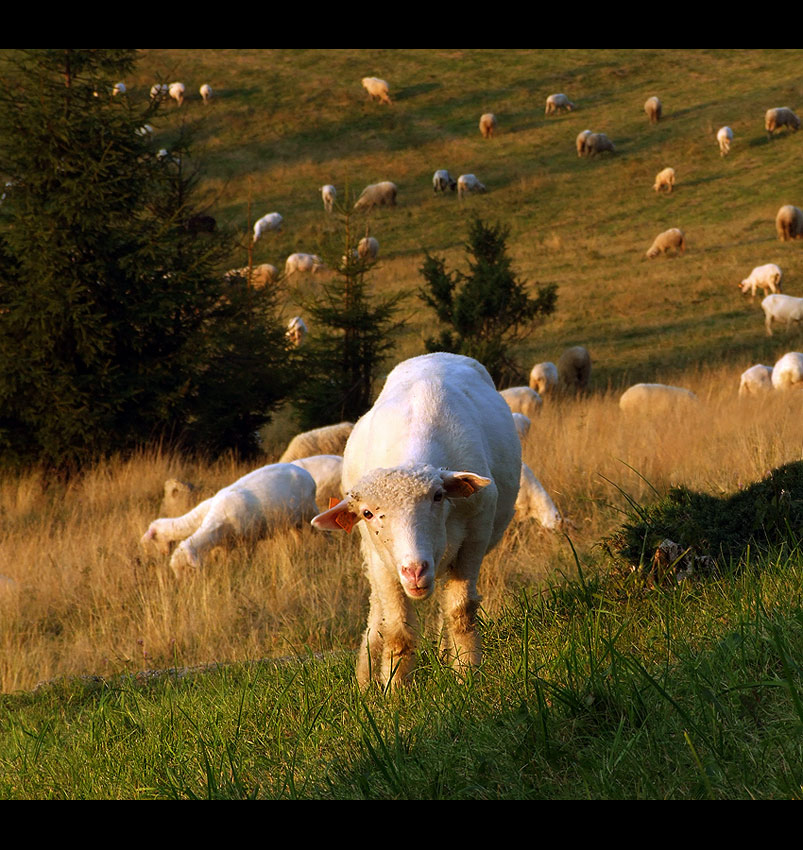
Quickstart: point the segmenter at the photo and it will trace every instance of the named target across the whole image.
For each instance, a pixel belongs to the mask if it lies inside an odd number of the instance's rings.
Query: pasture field
[[[380,262],[369,278],[376,292],[409,292],[395,361],[421,353],[435,322],[415,296],[425,251],[460,266],[470,216],[506,224],[515,268],[531,284],[558,283],[558,308],[519,351],[522,373],[570,345],[585,344],[593,358],[591,393],[579,400],[547,401],[525,445],[524,457],[570,522],[567,536],[544,534],[533,521],[515,525],[482,566],[485,666],[467,682],[458,681],[427,649],[410,692],[388,699],[355,688],[352,651],[364,626],[367,590],[355,537],[302,532],[220,556],[197,579],[179,586],[165,562],[146,559],[138,540],[158,511],[164,479],[175,476],[213,492],[251,469],[232,457],[205,462],[153,448],[135,457],[104,460],[66,482],[34,470],[0,479],[0,484],[0,637],[0,797],[392,797],[396,798],[801,797],[801,529],[790,528],[787,545],[715,580],[652,592],[612,571],[603,541],[636,504],[649,503],[675,483],[722,496],[803,455],[803,392],[740,402],[736,394],[741,371],[803,347],[798,329],[766,335],[759,302],[740,295],[736,285],[755,266],[774,261],[784,270],[784,292],[803,297],[802,243],[777,241],[773,219],[781,204],[803,205],[799,135],[785,131],[768,141],[762,119],[768,106],[803,107],[798,51],[688,50],[433,51],[191,50],[148,49],[127,85],[130,97],[145,99],[153,81],[182,79],[190,96],[182,109],[166,104],[155,123],[157,147],[169,147],[183,126],[195,135],[209,212],[242,237],[230,266],[246,264],[250,220],[274,210],[284,215],[285,229],[258,242],[253,261],[279,265],[294,251],[318,252],[342,227],[342,216],[324,214],[318,187],[328,182],[355,195],[367,183],[391,179],[399,185],[399,205],[348,222],[379,238]],[[660,417],[622,417],[616,403],[622,390],[636,380],[674,383],[698,393],[699,410]],[[477,175],[489,192],[465,200],[432,194],[431,175],[436,168]],[[672,226],[685,230],[687,253],[651,261],[644,256],[655,235]],[[578,159],[573,140],[585,128],[609,134],[617,155]],[[265,462],[275,461],[295,427],[288,408],[265,433]],[[185,676],[137,677],[137,671],[234,662],[235,667]],[[388,79],[393,106],[371,103],[358,81],[368,74]],[[578,105],[576,111],[545,118],[546,95],[563,91]],[[675,192],[660,197],[651,189],[655,174],[668,165],[677,171]],[[664,101],[664,121],[650,126],[642,104],[653,93]],[[721,159],[714,134],[725,123],[735,131],[731,155]],[[476,124],[487,110],[498,115],[498,136],[483,141]],[[196,90],[208,81],[216,96],[206,108]],[[288,317],[298,309],[291,288],[282,292]],[[64,679],[31,692],[39,681],[84,675],[105,679]]]

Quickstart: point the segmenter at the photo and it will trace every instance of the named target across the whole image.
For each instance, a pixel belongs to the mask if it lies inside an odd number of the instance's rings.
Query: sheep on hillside
[[[653,187],[656,192],[660,192],[662,189],[666,189],[668,193],[672,193],[675,182],[675,172],[674,168],[668,167],[662,170],[656,175],[654,185]]]
[[[150,90],[150,98],[154,100],[161,98],[167,97],[169,93],[169,88],[167,84],[159,84],[157,83],[152,86]]]
[[[590,354],[584,346],[575,346],[567,349],[560,356],[557,367],[559,377],[558,384],[563,391],[576,393],[586,390],[589,386],[592,364]]]
[[[289,320],[285,336],[293,347],[300,347],[303,343],[308,333],[308,329],[302,317],[296,316]]]
[[[359,240],[357,248],[357,254],[360,259],[369,259],[373,260],[377,258],[379,250],[379,245],[378,241],[375,237],[365,236]]]
[[[757,364],[744,371],[740,377],[740,384],[738,394],[741,398],[760,395],[772,389],[772,367]]]
[[[655,383],[639,383],[628,388],[620,397],[619,406],[623,412],[644,415],[666,415],[683,411],[690,405],[698,403],[697,395],[687,389]]]
[[[343,459],[341,455],[325,454],[295,459],[292,463],[307,471],[312,477],[316,484],[316,503],[320,512],[328,509],[332,500],[339,501],[343,498],[342,480],[342,471]]]
[[[782,290],[782,272],[779,266],[773,263],[763,265],[753,268],[749,276],[741,281],[738,285],[743,295],[749,292],[754,299],[757,289],[761,289],[764,295],[772,293],[780,293]]]
[[[563,527],[563,518],[548,493],[527,464],[522,463],[520,476],[519,489],[515,504],[515,520],[520,522],[529,518],[536,519],[542,527],[550,531],[560,531]]]
[[[728,126],[723,126],[718,131],[716,136],[720,151],[721,158],[728,155],[730,151],[731,144],[733,140],[733,130]]]
[[[168,89],[168,93],[171,98],[176,101],[177,105],[180,106],[183,104],[185,88],[183,83],[179,82],[174,82],[169,85]]]
[[[392,103],[389,96],[389,87],[387,81],[374,77],[364,77],[361,81],[362,86],[365,88],[372,100],[377,99],[382,102],[390,105]]]
[[[500,391],[500,394],[504,399],[511,411],[520,413],[526,416],[531,420],[535,419],[538,415],[543,404],[543,400],[537,392],[529,387],[520,386],[518,387],[513,387]]]
[[[615,148],[613,144],[606,134],[602,133],[591,133],[585,137],[584,148],[584,155],[588,157],[593,157],[601,153],[606,152],[615,153]]]
[[[448,190],[454,191],[457,187],[457,182],[446,169],[439,169],[434,172],[433,177],[433,190],[435,194],[446,192]]]
[[[291,440],[281,457],[279,462],[292,462],[297,459],[322,454],[329,454],[342,455],[347,441],[354,427],[352,422],[342,422],[322,427],[298,434]]]
[[[199,92],[205,104],[209,104],[213,96],[213,90],[209,84],[206,83],[200,86]]]
[[[771,381],[773,388],[783,391],[791,389],[799,390],[803,389],[803,353],[797,352],[788,352],[778,360],[772,370]]]
[[[315,274],[325,267],[323,261],[318,255],[300,252],[296,252],[287,257],[285,264],[284,273],[285,279],[295,273],[310,273]]]
[[[253,242],[255,243],[266,233],[270,231],[280,231],[282,227],[283,217],[277,211],[266,215],[255,222],[253,229]]]
[[[684,253],[686,245],[684,232],[678,228],[672,228],[663,232],[657,236],[646,253],[647,258],[655,258],[672,250],[678,253]]]
[[[377,206],[395,206],[398,190],[397,185],[389,181],[382,182],[368,185],[363,189],[354,206],[354,211],[370,210]]]
[[[548,96],[546,100],[545,115],[555,114],[562,111],[571,111],[575,108],[575,104],[569,100],[565,94],[561,93],[556,93]]]
[[[457,183],[458,198],[462,200],[466,194],[475,192],[480,193],[486,192],[486,188],[484,184],[479,181],[474,174],[464,174],[459,176]]]
[[[375,679],[382,687],[396,688],[406,682],[414,665],[417,625],[412,602],[428,598],[438,588],[447,652],[456,667],[478,666],[482,658],[476,616],[481,602],[476,583],[485,554],[500,541],[512,517],[521,473],[521,447],[510,412],[483,366],[471,358],[440,352],[405,360],[391,372],[373,407],[357,422],[345,450],[343,472],[344,500],[312,520],[315,527],[332,531],[351,530],[356,523],[360,532],[363,561],[371,586],[368,620],[357,662],[357,680],[363,688]]]
[[[764,298],[761,305],[765,316],[765,325],[768,335],[773,336],[772,323],[791,325],[803,321],[803,298],[780,294],[770,294]]]
[[[114,85],[112,92],[112,95],[115,96],[119,94],[125,94],[127,90],[126,86],[123,82],[119,82]]]
[[[576,148],[578,157],[586,156],[586,141],[588,137],[592,135],[592,130],[586,129],[578,134],[576,138]]]
[[[803,237],[803,211],[798,207],[791,205],[784,205],[779,210],[776,216],[776,231],[779,239],[783,241],[787,241]]]
[[[530,388],[537,392],[542,397],[553,392],[558,385],[559,376],[557,366],[553,363],[549,361],[535,364],[530,372],[529,383]]]
[[[658,97],[652,96],[645,101],[644,110],[648,117],[651,123],[658,123],[662,116],[662,104]]]
[[[479,128],[483,138],[491,138],[495,133],[497,126],[497,119],[493,113],[486,113],[481,116],[479,123]]]
[[[778,129],[785,126],[790,127],[796,132],[800,127],[800,121],[797,115],[788,107],[769,108],[765,114],[765,128],[769,137],[771,137],[773,132]]]
[[[337,193],[334,185],[330,184],[325,184],[321,189],[322,198],[325,210],[328,213],[332,213],[333,211]]]

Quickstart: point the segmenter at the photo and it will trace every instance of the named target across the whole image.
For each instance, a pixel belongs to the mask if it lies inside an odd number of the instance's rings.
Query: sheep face
[[[361,533],[375,544],[388,570],[395,571],[404,593],[414,601],[429,597],[435,586],[436,570],[442,561],[455,553],[448,553],[446,522],[454,500],[468,497],[492,483],[490,479],[470,472],[438,470],[428,464],[390,469],[376,469],[362,477],[341,502],[312,520],[313,526],[327,530],[351,530],[355,523],[362,521]]]

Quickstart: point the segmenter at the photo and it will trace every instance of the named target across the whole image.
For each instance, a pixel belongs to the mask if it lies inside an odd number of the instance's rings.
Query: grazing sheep
[[[207,104],[211,101],[213,95],[213,91],[210,85],[205,83],[200,87],[199,91],[204,103]]]
[[[684,232],[677,228],[672,228],[663,232],[656,237],[651,246],[646,253],[646,257],[651,259],[658,257],[661,253],[666,254],[668,251],[673,250],[678,253],[684,253],[686,245]]]
[[[789,325],[803,321],[803,298],[780,294],[770,294],[764,298],[761,304],[765,317],[765,325],[768,335],[773,336],[772,326],[773,322]]]
[[[345,449],[343,472],[344,500],[315,518],[312,525],[323,530],[349,530],[358,523],[364,563],[371,587],[369,614],[356,669],[358,683],[365,688],[373,678],[383,687],[399,687],[413,668],[417,629],[412,602],[429,597],[439,587],[441,619],[448,642],[446,649],[455,665],[476,667],[482,659],[476,616],[481,601],[476,584],[484,555],[500,541],[512,517],[521,473],[521,447],[508,409],[483,366],[469,357],[440,352],[406,360],[391,372],[373,407],[357,423]]]
[[[316,503],[321,511],[328,510],[331,500],[339,501],[343,498],[342,475],[343,457],[339,455],[326,454],[296,459],[291,463],[306,470],[312,477],[316,484]]]
[[[783,241],[787,241],[803,237],[803,211],[798,207],[791,205],[784,205],[779,210],[776,216],[776,231],[779,239]]]
[[[684,410],[687,406],[698,402],[697,396],[687,389],[655,383],[639,383],[628,388],[620,397],[619,406],[623,412],[646,415],[651,414],[660,414],[665,415]]]
[[[585,138],[584,147],[584,156],[592,157],[604,152],[608,152],[615,153],[615,147],[605,133],[591,133]]]
[[[738,393],[739,397],[744,397],[760,395],[772,389],[772,367],[758,364],[751,367],[742,373],[740,379],[740,384]]]
[[[229,270],[224,276],[227,282],[232,283],[237,279],[241,279],[245,282],[249,282],[254,289],[262,289],[268,284],[277,282],[279,274],[277,267],[269,263],[265,263],[254,266],[250,271],[250,282],[249,279],[249,268],[245,267]]]
[[[771,383],[773,388],[783,391],[791,389],[803,390],[803,353],[797,352],[788,352],[777,361],[771,372]]]
[[[668,193],[672,193],[675,182],[675,172],[674,168],[668,167],[660,171],[656,176],[653,188],[657,192],[658,192],[666,187]]]
[[[308,329],[302,317],[296,316],[289,320],[285,336],[294,347],[300,347],[303,343],[308,333]]]
[[[342,422],[322,427],[298,434],[290,442],[281,457],[279,462],[292,462],[297,459],[320,454],[337,454],[342,455],[347,441],[354,427],[352,422]]]
[[[760,288],[764,295],[772,293],[780,293],[782,290],[782,271],[778,265],[770,263],[757,267],[753,268],[749,276],[741,281],[738,285],[743,295],[750,292],[752,299],[756,294],[756,290]]]
[[[485,185],[478,180],[474,174],[464,174],[459,176],[457,183],[458,198],[462,200],[467,193],[473,192],[484,193],[486,189]]]
[[[264,538],[285,527],[300,527],[317,513],[315,499],[316,487],[314,479],[307,471],[291,464],[280,463],[265,466],[246,475],[229,485],[182,517],[156,519],[140,541],[147,547],[155,546],[165,554],[172,542],[182,540],[173,553],[170,564],[177,578],[200,568],[209,551],[218,546]]]
[[[730,151],[730,147],[733,140],[733,130],[728,126],[723,126],[718,131],[716,136],[720,151],[721,158],[728,155]]]
[[[555,93],[546,98],[545,115],[555,114],[562,111],[571,111],[575,108],[575,104],[569,100],[565,94],[561,93]]]
[[[511,411],[523,414],[531,420],[535,419],[539,414],[544,401],[537,392],[528,387],[519,386],[505,389],[500,392]]]
[[[770,108],[765,114],[765,128],[770,138],[775,130],[785,126],[790,127],[796,132],[800,127],[800,121],[797,115],[788,107]]]
[[[457,182],[446,169],[439,169],[434,172],[433,177],[433,190],[435,194],[446,192],[448,189],[454,192],[457,187]]]
[[[495,133],[497,126],[497,119],[493,113],[486,113],[481,116],[479,123],[479,128],[483,138],[492,138]]]
[[[392,103],[389,96],[389,87],[387,82],[381,79],[374,77],[364,77],[361,81],[362,86],[365,88],[372,100],[377,99],[382,102],[390,105]]]
[[[354,206],[354,211],[366,210],[370,210],[377,206],[395,206],[398,190],[397,185],[389,181],[382,182],[368,185],[363,189]]]
[[[266,233],[270,231],[280,231],[282,227],[283,217],[277,211],[266,215],[255,222],[253,229],[254,236],[253,243],[255,243]]]
[[[127,90],[126,86],[123,82],[119,82],[114,85],[112,92],[112,95],[115,96],[119,94],[125,94]]]
[[[369,259],[373,260],[377,258],[379,250],[379,245],[378,241],[375,237],[365,236],[359,240],[357,248],[358,257],[361,259]]]
[[[332,213],[333,211],[337,193],[334,185],[330,184],[326,184],[320,189],[325,210],[328,213]]]
[[[171,98],[174,99],[179,107],[183,104],[185,88],[183,83],[179,82],[174,82],[169,85],[168,89],[168,93]]]
[[[284,276],[288,277],[294,273],[299,272],[310,272],[314,274],[324,268],[324,264],[322,260],[319,256],[312,254],[298,252],[292,254],[286,259],[284,272]]]
[[[530,418],[524,414],[514,411],[511,413],[518,436],[521,443],[524,444],[532,424]]]
[[[169,93],[169,88],[167,84],[159,84],[157,83],[152,86],[150,90],[150,98],[154,100],[160,98],[167,97]]]
[[[644,110],[648,117],[651,123],[658,123],[662,116],[662,104],[658,97],[652,96],[645,101]]]
[[[592,134],[591,130],[586,129],[576,136],[576,148],[578,157],[586,156],[586,141]]]
[[[558,384],[564,391],[576,393],[587,389],[589,385],[592,365],[590,355],[587,349],[582,346],[573,346],[561,353],[557,366],[559,377]]]
[[[520,522],[531,518],[535,519],[546,529],[550,531],[560,531],[563,527],[563,518],[545,489],[536,477],[528,465],[522,462],[518,494],[515,504],[515,519]]]
[[[558,384],[558,370],[555,364],[551,362],[542,362],[534,365],[531,371],[529,379],[529,387],[543,397],[554,391]]]

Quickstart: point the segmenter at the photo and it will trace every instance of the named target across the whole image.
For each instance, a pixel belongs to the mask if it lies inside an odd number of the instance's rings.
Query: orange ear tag
[[[350,533],[356,523],[357,519],[351,512],[344,510],[335,517],[335,522],[348,533]]]
[[[330,497],[329,502],[328,508],[330,509],[336,506],[341,500],[335,497]]]

